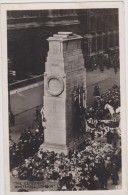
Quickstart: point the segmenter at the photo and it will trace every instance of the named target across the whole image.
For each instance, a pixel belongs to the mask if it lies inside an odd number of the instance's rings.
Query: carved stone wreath
[[[64,84],[63,80],[60,76],[56,75],[52,75],[48,77],[47,80],[47,85],[48,93],[53,96],[58,96],[63,92],[64,88]]]

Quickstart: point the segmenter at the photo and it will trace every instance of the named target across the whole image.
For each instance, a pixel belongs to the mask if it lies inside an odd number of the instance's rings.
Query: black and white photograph
[[[120,10],[119,6],[105,7],[72,7],[66,8],[61,5],[61,7],[48,7],[35,9],[15,8],[6,10],[6,34],[7,56],[6,60],[7,68],[6,72],[7,76],[6,110],[8,122],[6,130],[7,154],[8,163],[7,166],[10,192],[29,192],[62,191],[98,191],[123,190],[122,175],[123,164],[122,157],[122,133],[122,120],[125,128],[125,122],[124,112],[122,115],[122,101],[125,101],[125,96],[122,96],[124,85],[122,88],[122,81],[126,76],[122,74],[125,69],[125,65],[122,53],[122,47],[120,35]]]

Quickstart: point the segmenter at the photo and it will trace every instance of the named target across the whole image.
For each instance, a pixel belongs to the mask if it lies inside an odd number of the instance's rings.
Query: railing
[[[9,84],[9,90],[13,90],[23,87],[33,84],[38,82],[43,81],[43,77],[44,79],[43,75],[44,74],[36,76],[35,76],[32,78],[27,79],[19,81],[18,81],[14,83]]]

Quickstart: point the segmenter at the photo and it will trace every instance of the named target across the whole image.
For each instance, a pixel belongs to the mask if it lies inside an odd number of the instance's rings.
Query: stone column
[[[54,151],[59,153],[62,152],[66,154],[75,147],[81,142],[82,138],[74,142],[73,115],[73,92],[74,88],[83,85],[85,92],[86,96],[86,71],[84,67],[84,60],[81,48],[81,41],[82,37],[74,34],[70,32],[58,32],[58,34],[54,34],[53,37],[48,38],[49,44],[49,50],[45,66],[44,81],[44,113],[46,120],[46,129],[44,133],[44,143],[42,147],[51,151]]]

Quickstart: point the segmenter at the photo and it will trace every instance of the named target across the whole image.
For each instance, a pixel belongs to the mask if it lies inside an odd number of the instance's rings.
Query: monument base
[[[72,152],[76,149],[77,149],[78,146],[82,143],[83,143],[84,139],[82,136],[81,138],[77,139],[74,141],[73,141],[70,143],[66,145],[61,145],[57,144],[53,143],[55,144],[48,143],[44,143],[41,145],[41,149],[42,148],[45,150],[47,150],[51,152],[54,151],[56,153],[65,153],[63,154],[68,155],[69,151],[73,151]]]

